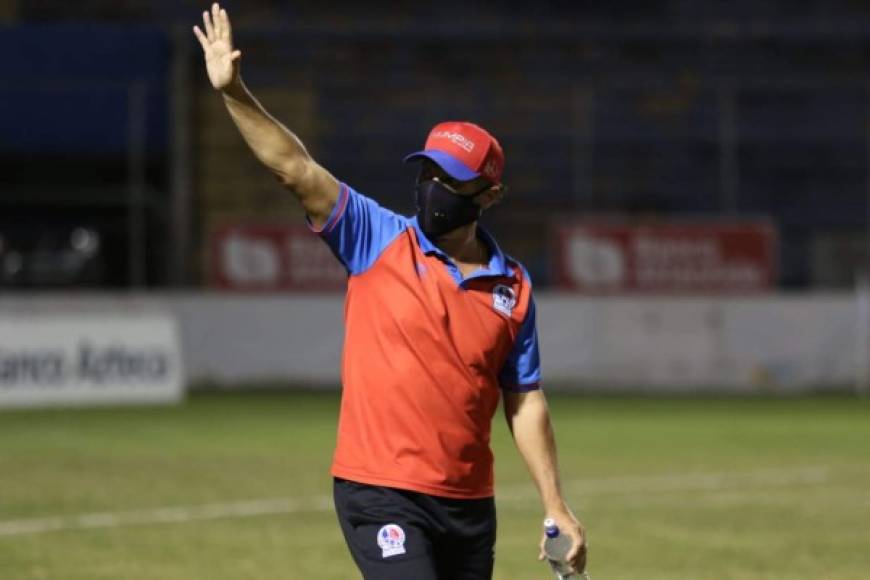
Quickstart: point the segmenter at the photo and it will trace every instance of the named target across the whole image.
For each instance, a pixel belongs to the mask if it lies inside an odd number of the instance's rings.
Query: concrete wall
[[[545,384],[553,388],[568,386],[581,389],[673,391],[717,390],[778,392],[842,388],[853,383],[856,366],[857,311],[855,298],[849,294],[739,298],[592,298],[570,295],[542,293],[537,296],[539,331]],[[170,312],[178,319],[188,380],[213,380],[231,387],[241,381],[283,380],[328,388],[338,386],[343,330],[343,295],[277,295],[175,294],[171,295],[79,295],[0,298],[0,315],[28,313],[40,316],[75,313],[104,313]]]

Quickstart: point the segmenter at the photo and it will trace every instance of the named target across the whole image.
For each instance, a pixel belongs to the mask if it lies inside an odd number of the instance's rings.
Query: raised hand
[[[220,7],[218,3],[213,3],[211,13],[207,11],[203,12],[204,33],[198,26],[194,26],[193,30],[203,49],[209,78],[214,88],[218,90],[223,90],[235,80],[239,73],[239,60],[242,52],[233,49],[232,31],[230,21],[225,10]]]

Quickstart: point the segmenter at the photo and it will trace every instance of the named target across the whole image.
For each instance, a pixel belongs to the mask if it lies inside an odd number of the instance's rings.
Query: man
[[[517,445],[541,494],[545,511],[574,542],[569,558],[579,572],[586,566],[584,530],[560,495],[555,447],[546,401],[538,383],[540,377],[534,306],[528,274],[519,263],[502,253],[493,239],[476,222],[481,213],[501,200],[504,157],[499,143],[485,130],[470,123],[441,123],[432,130],[423,150],[405,159],[422,163],[416,187],[417,217],[410,219],[395,214],[338,181],[312,159],[299,139],[265,111],[242,83],[227,13],[216,4],[203,15],[204,31],[193,27],[204,51],[210,81],[222,94],[229,113],[253,152],[301,202],[312,229],[322,237],[349,272],[342,379],[343,389],[336,450],[332,469],[336,510],[351,555],[367,580],[476,580],[492,578],[496,522],[493,494],[493,461],[489,445],[491,421],[500,398]]]

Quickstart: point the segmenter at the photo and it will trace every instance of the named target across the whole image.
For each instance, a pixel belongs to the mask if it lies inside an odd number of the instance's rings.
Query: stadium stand
[[[271,106],[296,127],[319,159],[342,178],[399,210],[410,211],[410,170],[398,164],[403,154],[416,148],[431,123],[454,116],[476,120],[500,136],[508,155],[507,175],[513,200],[489,218],[490,225],[529,267],[540,284],[548,283],[547,234],[551,215],[609,213],[674,216],[770,216],[779,226],[783,242],[781,285],[802,288],[814,281],[809,256],[815,237],[854,233],[866,226],[868,96],[865,79],[870,11],[859,2],[707,2],[701,4],[677,0],[589,6],[557,1],[538,3],[507,2],[497,7],[448,1],[436,14],[426,4],[403,2],[380,8],[348,2],[314,5],[261,0],[227,5],[238,12],[237,37],[245,52],[245,76]],[[254,216],[287,209],[278,186],[258,176],[239,141],[228,133],[218,105],[195,66],[190,81],[196,95],[197,186],[203,236],[217,222],[233,215]],[[203,3],[161,1],[117,3],[93,0],[78,3],[38,0],[19,5],[19,18],[24,21],[79,20],[82,14],[120,22],[138,20],[189,25]],[[236,174],[213,185],[206,176],[214,166]],[[123,51],[106,57],[107,70],[127,59]],[[462,22],[446,21],[441,14],[462,11]],[[34,35],[33,28],[22,27],[15,35]],[[114,127],[108,118],[95,132]],[[153,128],[158,141],[166,126]],[[91,107],[102,105],[90,94]]]

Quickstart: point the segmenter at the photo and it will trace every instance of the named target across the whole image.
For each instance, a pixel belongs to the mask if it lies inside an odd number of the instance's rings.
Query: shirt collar
[[[473,277],[484,276],[503,276],[507,277],[511,276],[513,272],[509,266],[506,256],[501,250],[495,240],[483,227],[478,224],[477,229],[477,236],[486,244],[490,251],[491,255],[487,268],[478,271]],[[434,244],[424,233],[420,227],[416,215],[410,221],[415,230],[418,244],[425,254],[433,254],[445,260],[450,260],[449,256]]]

